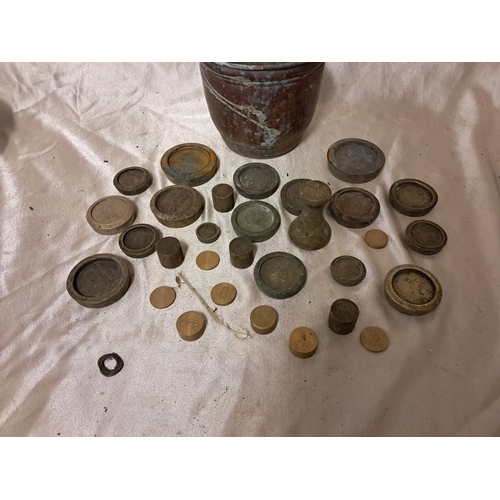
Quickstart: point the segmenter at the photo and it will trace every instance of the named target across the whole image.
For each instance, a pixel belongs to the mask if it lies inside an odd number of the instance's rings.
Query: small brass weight
[[[323,216],[323,207],[331,200],[332,192],[328,184],[315,180],[305,183],[300,192],[300,196],[305,204],[299,216],[290,224],[289,231],[289,235],[293,243],[301,249],[310,250],[317,250],[322,248],[327,245],[331,237],[331,229],[328,223]]]

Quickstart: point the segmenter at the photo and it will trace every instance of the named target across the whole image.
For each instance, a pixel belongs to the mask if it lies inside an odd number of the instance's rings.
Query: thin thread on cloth
[[[186,277],[180,272],[179,273],[176,278],[177,283],[181,280],[186,284],[193,294],[197,297],[200,302],[205,308],[212,319],[225,328],[234,334],[235,337],[240,340],[244,340],[251,336],[246,329],[242,332],[232,329],[225,321],[221,315],[217,315],[214,310],[212,310],[206,301],[201,296],[196,290]]]

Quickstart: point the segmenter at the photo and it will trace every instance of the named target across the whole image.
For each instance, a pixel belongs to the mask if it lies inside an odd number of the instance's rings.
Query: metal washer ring
[[[104,355],[99,358],[97,363],[100,371],[104,376],[110,377],[115,375],[120,372],[124,365],[122,358],[118,354],[114,353],[110,353]],[[109,369],[105,366],[104,362],[109,359],[113,359],[116,361],[116,365],[113,369]]]

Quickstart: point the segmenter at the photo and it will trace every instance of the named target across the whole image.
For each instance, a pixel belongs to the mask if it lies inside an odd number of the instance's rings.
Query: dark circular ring
[[[126,168],[117,173],[113,180],[113,183],[116,189],[122,194],[130,196],[137,195],[147,190],[150,186],[152,182],[152,176],[149,171],[141,167],[132,167]]]
[[[438,200],[438,196],[435,190],[427,183],[414,179],[408,178],[395,181],[389,190],[389,201],[391,205],[395,210],[404,215],[414,217],[420,217],[429,213],[436,204]]]
[[[271,238],[277,231],[280,225],[281,221],[279,213],[273,206],[266,202],[262,201],[250,201],[239,204],[233,211],[231,215],[231,222],[234,230],[237,235],[246,237],[254,242],[262,242]]]
[[[154,227],[148,224],[138,224],[132,226],[123,232],[119,238],[119,248],[128,256],[134,258],[143,258],[148,256],[155,252],[155,245],[161,238],[160,232]]]
[[[333,278],[337,283],[343,286],[354,286],[360,283],[366,277],[366,269],[362,261],[352,256],[343,255],[338,257],[333,260],[330,266],[330,271]]]
[[[212,243],[216,241],[219,237],[221,233],[219,226],[214,223],[210,222],[205,222],[207,223],[203,223],[196,228],[196,235],[199,241],[206,244]]]
[[[98,359],[98,366],[100,371],[104,376],[109,377],[113,376],[120,372],[124,365],[122,358],[118,354],[114,353],[110,353],[102,356]],[[117,362],[115,366],[112,370],[107,368],[104,363],[109,359],[113,359]]]
[[[425,220],[417,220],[409,224],[406,229],[404,236],[404,241],[408,247],[415,252],[424,255],[433,255],[438,253],[443,249],[447,242],[447,234],[439,225],[431,221]]]
[[[254,269],[254,279],[259,289],[266,295],[272,298],[281,299],[285,299],[294,296],[304,287],[307,277],[307,272],[305,267],[301,260],[295,256],[291,254],[283,252],[272,252],[260,258]]]
[[[343,188],[333,194],[329,206],[330,212],[334,220],[345,227],[354,228],[361,228],[366,227],[372,223],[377,217],[380,211],[380,204],[377,198],[370,192],[360,188]]]

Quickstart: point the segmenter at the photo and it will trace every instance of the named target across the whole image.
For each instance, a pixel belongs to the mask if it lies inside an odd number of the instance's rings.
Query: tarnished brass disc
[[[211,297],[213,302],[218,305],[225,306],[231,304],[235,299],[237,294],[237,290],[232,284],[228,283],[219,283],[213,287],[211,293]]]
[[[318,344],[318,337],[314,331],[306,327],[298,327],[291,332],[289,340],[289,346],[291,353],[300,358],[307,358],[312,356],[316,351]]]
[[[382,352],[387,348],[389,343],[389,339],[385,331],[377,327],[371,326],[366,328],[361,332],[360,339],[362,345],[368,350],[372,352]]]
[[[437,307],[441,301],[443,292],[441,284],[435,276],[429,271],[419,266],[409,264],[397,266],[390,270],[386,276],[384,283],[384,290],[387,301],[397,310],[403,313],[411,315],[421,315],[429,313]]]
[[[194,311],[190,311],[182,314],[178,319],[176,323],[176,327],[178,331],[179,335],[183,340],[190,341],[194,341],[200,338],[203,334],[206,328],[206,324],[204,316],[200,313]]]
[[[367,182],[375,178],[380,172],[385,162],[385,158],[384,154],[380,148],[371,142],[357,138],[346,138],[338,141],[331,145],[327,153],[329,171],[336,177],[346,182],[353,183],[362,183]]]
[[[211,270],[215,268],[219,263],[220,259],[219,255],[215,252],[211,251],[204,251],[199,254],[196,258],[196,263],[199,268],[203,270]]]
[[[436,204],[438,200],[438,196],[435,190],[427,183],[414,179],[402,179],[397,181],[391,186],[389,194],[389,201],[392,207],[401,214],[413,217],[421,217],[429,213]]]
[[[238,168],[234,173],[233,178],[233,182],[239,194],[249,199],[263,199],[272,195],[278,188],[280,180],[278,173],[272,166],[264,163],[248,163]]]
[[[176,299],[176,293],[174,289],[170,287],[166,286],[160,286],[154,290],[150,295],[149,299],[152,306],[158,309],[168,308]]]
[[[371,229],[365,234],[364,239],[365,243],[370,247],[376,249],[380,249],[385,247],[388,243],[388,237],[386,233],[380,230],[376,229]]]
[[[204,199],[202,195],[192,187],[186,186],[169,186],[160,190],[152,196],[150,207],[153,213],[159,222],[167,227],[176,228],[185,227],[196,221],[202,213],[204,208]]]
[[[113,181],[114,185],[119,192],[125,195],[130,196],[137,195],[143,192],[149,188],[152,182],[152,177],[149,171],[141,167],[130,167],[122,170],[116,174]]]
[[[293,215],[299,216],[304,206],[304,202],[300,196],[300,192],[302,188],[310,179],[299,178],[301,179],[295,179],[288,182],[282,187],[280,194],[282,205],[285,210]]]
[[[198,186],[207,182],[213,177],[217,170],[218,164],[218,160],[214,151],[207,146],[195,143],[184,143],[176,146],[165,152],[161,159],[161,166],[168,179],[175,184],[182,184],[190,186]]]
[[[119,234],[132,225],[135,219],[137,212],[137,208],[135,204],[128,199],[121,196],[109,196],[100,199],[93,203],[89,208],[86,215],[87,221],[89,224],[97,233],[107,235]]]
[[[252,328],[256,333],[263,334],[268,334],[275,330],[278,320],[278,316],[276,311],[271,307],[266,305],[262,305],[253,309],[251,313],[250,318]]]

